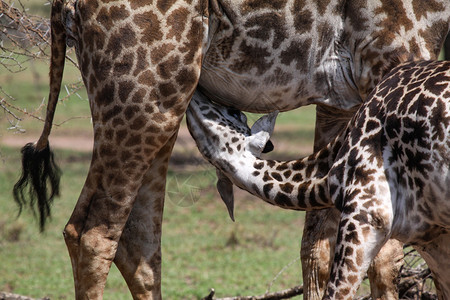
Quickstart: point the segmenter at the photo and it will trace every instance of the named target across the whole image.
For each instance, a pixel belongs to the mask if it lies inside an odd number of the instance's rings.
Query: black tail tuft
[[[14,198],[20,208],[19,215],[24,205],[29,205],[35,214],[35,206],[36,200],[39,213],[40,231],[44,230],[46,219],[51,216],[50,205],[52,204],[54,196],[58,196],[61,172],[59,168],[55,163],[53,154],[48,145],[42,150],[37,150],[33,143],[29,143],[22,148],[22,174],[20,179],[15,185],[13,190]],[[50,188],[50,193],[48,193],[48,183]],[[29,194],[29,199],[27,199],[26,192]],[[28,192],[26,190],[28,186]]]

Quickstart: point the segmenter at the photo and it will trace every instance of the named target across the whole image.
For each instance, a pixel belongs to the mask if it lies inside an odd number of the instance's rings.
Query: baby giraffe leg
[[[368,269],[370,264],[387,239],[387,232],[386,228],[389,227],[389,216],[380,214],[378,209],[371,212],[363,211],[365,212],[344,216],[341,220],[335,250],[334,260],[330,276],[330,281],[327,286],[326,293],[324,299],[353,299]],[[345,205],[344,210],[349,209],[353,209]],[[368,218],[368,222],[360,221]]]

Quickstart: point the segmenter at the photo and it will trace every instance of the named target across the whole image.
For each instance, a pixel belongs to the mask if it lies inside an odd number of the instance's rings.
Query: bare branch
[[[215,298],[215,290],[211,288],[210,294],[202,299],[203,300],[270,300],[287,299],[303,294],[303,286],[295,286],[295,287],[288,289],[276,292],[271,293],[267,293],[263,295],[257,296],[241,296],[231,297],[219,298]]]

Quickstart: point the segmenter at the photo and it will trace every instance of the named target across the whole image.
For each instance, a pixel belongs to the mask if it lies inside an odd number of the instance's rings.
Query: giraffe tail
[[[34,214],[36,204],[39,212],[39,220],[40,230],[43,231],[45,227],[46,219],[51,216],[51,212],[50,207],[54,197],[59,195],[59,188],[61,172],[55,162],[53,154],[49,146],[49,138],[61,86],[62,78],[64,67],[66,47],[66,35],[65,28],[62,22],[63,0],[55,0],[52,5],[51,20],[51,55],[50,78],[50,90],[44,126],[42,133],[39,139],[36,143],[29,143],[22,148],[22,174],[20,178],[13,188],[13,193],[14,199],[19,207],[19,216],[24,205],[29,205]]]

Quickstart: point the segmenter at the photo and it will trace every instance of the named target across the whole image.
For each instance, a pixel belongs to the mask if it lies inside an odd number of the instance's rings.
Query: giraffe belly
[[[268,82],[260,78],[246,74],[236,74],[231,71],[224,68],[213,70],[203,67],[199,85],[203,92],[212,100],[222,105],[234,107],[242,111],[265,113],[277,110],[282,111],[292,110],[300,106],[308,104],[308,98],[301,95],[297,89],[297,84],[291,86],[282,83],[283,78],[278,78],[278,82]],[[314,98],[320,98],[319,94]]]
[[[309,71],[301,71],[293,65],[289,66],[275,65],[265,72],[260,74],[257,68],[244,72],[237,72],[232,68],[233,59],[227,60],[223,58],[212,60],[207,54],[202,66],[199,87],[206,96],[219,104],[236,108],[242,111],[262,113],[268,113],[276,110],[281,111],[286,111],[310,104],[322,104],[344,110],[349,110],[362,103],[359,93],[351,79],[351,70],[349,64],[344,64],[338,59],[334,58],[324,59],[321,64],[308,67]]]

